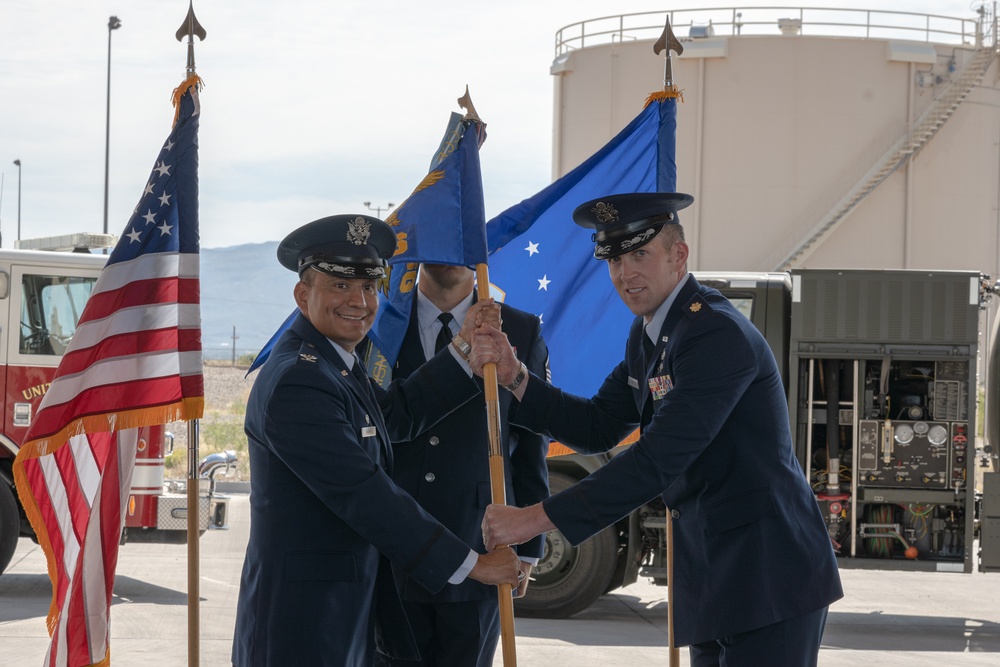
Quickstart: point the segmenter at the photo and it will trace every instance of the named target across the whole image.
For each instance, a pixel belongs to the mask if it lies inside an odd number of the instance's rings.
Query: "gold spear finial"
[[[467,84],[466,86],[464,95],[457,100],[458,105],[467,111],[464,117],[465,120],[473,120],[481,122],[481,119],[478,115],[472,102],[468,86]]]
[[[663,32],[659,38],[654,44],[653,49],[655,54],[659,55],[661,52],[666,51],[665,58],[664,81],[664,91],[676,92],[677,88],[673,80],[672,69],[671,50],[679,55],[683,53],[683,46],[675,36],[672,30],[670,23],[669,15],[667,15],[665,25]]]
[[[202,42],[206,38],[207,33],[198,21],[193,10],[193,0],[189,1],[189,9],[184,21],[176,33],[176,38],[180,43],[186,35],[188,38],[188,47],[186,73],[187,77],[193,76],[196,71],[194,53],[194,36],[198,36]]]

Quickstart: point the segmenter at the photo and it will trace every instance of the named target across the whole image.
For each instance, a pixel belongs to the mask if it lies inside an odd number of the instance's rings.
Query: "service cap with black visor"
[[[594,258],[601,260],[607,260],[632,251],[648,243],[660,232],[665,224],[679,224],[678,211],[691,205],[694,200],[690,194],[655,192],[651,193],[629,193],[609,195],[583,203],[573,211],[574,222],[580,226],[596,230],[591,238],[595,243]]]
[[[277,252],[278,259],[282,266],[300,274],[309,268],[338,277],[379,279],[385,277],[389,259],[396,250],[396,237],[391,227],[379,218],[358,214],[341,214],[322,218],[306,224],[290,233],[279,245]]]

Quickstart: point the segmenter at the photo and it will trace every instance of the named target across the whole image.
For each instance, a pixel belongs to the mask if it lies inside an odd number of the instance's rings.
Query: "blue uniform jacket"
[[[412,657],[412,635],[396,632],[383,637],[381,625],[406,623],[387,558],[432,592],[441,589],[469,554],[469,546],[437,522],[389,478],[393,458],[389,438],[410,438],[479,392],[479,387],[446,350],[408,380],[392,384],[387,392],[371,383],[382,412],[323,335],[300,314],[290,329],[282,335],[256,381],[248,402],[245,430],[248,436],[251,472],[251,527],[239,594],[233,661],[237,667],[295,664],[338,667],[371,664],[376,639],[385,653]]]
[[[673,512],[675,637],[678,645],[699,643],[750,630],[819,609],[843,596],[835,558],[818,505],[793,451],[785,396],[775,360],[763,337],[717,290],[703,287],[690,275],[665,319],[652,359],[647,364],[642,351],[642,318],[636,320],[629,335],[625,359],[611,372],[593,399],[570,396],[532,376],[514,422],[545,433],[583,452],[605,451],[640,424],[643,430],[639,441],[581,482],[543,502],[547,515],[574,545],[659,495]]]
[[[484,552],[481,524],[485,508],[491,501],[487,415],[482,400],[473,400],[466,403],[411,441],[393,441],[394,458],[393,479],[437,519],[477,551]],[[523,506],[538,503],[549,496],[546,462],[548,439],[520,428],[511,428],[507,418],[512,400],[511,392],[500,391],[500,431],[505,460],[506,499],[508,504]],[[501,304],[503,328],[518,356],[529,369],[542,377],[546,376],[547,350],[540,334],[540,323],[537,317]],[[400,568],[395,568],[405,599],[422,602],[447,602],[483,599],[497,601],[497,589],[469,579],[457,586],[449,586],[433,594]],[[409,378],[425,361],[418,330],[417,309],[414,304],[408,329],[393,374],[394,378]],[[519,555],[535,558],[542,556],[543,535],[517,547]]]

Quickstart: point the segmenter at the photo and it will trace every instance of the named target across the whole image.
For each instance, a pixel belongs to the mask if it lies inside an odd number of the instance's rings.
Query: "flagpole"
[[[198,419],[188,420],[188,459],[187,502],[188,614],[188,667],[200,667],[200,557],[199,548],[200,526],[200,490],[198,469],[199,427]],[[197,19],[193,10],[193,0],[189,0],[189,9],[185,18],[175,34],[176,39],[181,43],[187,36],[187,45],[186,80],[196,76],[196,70],[194,52],[194,37],[198,36],[202,42],[206,37],[206,32]]]
[[[199,422],[196,418],[187,422],[188,455],[187,510],[188,605],[188,667],[198,667],[200,663],[200,611],[199,602],[200,598],[199,581],[199,526],[200,506],[198,474]]]
[[[668,639],[668,651],[669,667],[680,667],[679,650],[675,644],[674,632],[673,577],[673,539],[672,516],[670,508],[666,508],[666,552],[667,586]]]
[[[673,98],[683,98],[674,80],[672,70],[671,51],[676,52],[679,56],[683,51],[683,46],[675,36],[670,25],[669,13],[666,18],[664,30],[658,40],[654,43],[653,52],[658,55],[664,51],[664,81],[662,93],[654,93],[647,104],[654,99]],[[673,551],[673,533],[671,509],[666,507],[666,554],[667,588],[668,638],[668,655],[669,667],[679,667],[679,649],[675,646],[674,631],[674,592],[673,569],[674,564]]]
[[[491,362],[484,365],[483,373],[489,440],[489,462],[492,504],[506,504],[505,489],[504,457],[500,437],[500,412],[496,363]],[[512,586],[508,584],[499,584],[498,589],[503,667],[516,667],[516,654]],[[483,299],[490,298],[488,265],[484,262],[476,265],[478,298]],[[501,548],[508,545],[497,545]]]

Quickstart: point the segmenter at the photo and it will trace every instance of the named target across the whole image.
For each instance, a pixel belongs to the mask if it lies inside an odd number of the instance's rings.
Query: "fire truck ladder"
[[[902,136],[822,219],[814,228],[807,233],[802,241],[774,267],[774,271],[783,271],[798,265],[816,249],[860,203],[887,178],[910,160],[928,143],[955,112],[969,94],[982,80],[997,52],[993,45],[980,47],[960,75],[950,81],[939,96],[921,115],[913,125],[913,129]]]

